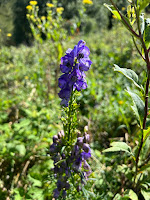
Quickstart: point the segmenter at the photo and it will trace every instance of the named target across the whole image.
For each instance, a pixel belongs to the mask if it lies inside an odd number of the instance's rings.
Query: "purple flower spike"
[[[61,59],[60,69],[63,74],[64,75],[61,75],[58,81],[58,84],[61,89],[59,93],[58,94],[61,99],[62,99],[61,104],[62,105],[66,107],[68,107],[68,102],[69,102],[72,91],[73,90],[81,91],[82,89],[86,89],[87,87],[87,83],[86,83],[84,71],[88,71],[89,70],[92,63],[89,58],[90,52],[89,48],[87,47],[85,41],[81,40],[80,40],[77,45],[75,45],[73,50],[69,48],[66,52],[66,55],[63,57]]]

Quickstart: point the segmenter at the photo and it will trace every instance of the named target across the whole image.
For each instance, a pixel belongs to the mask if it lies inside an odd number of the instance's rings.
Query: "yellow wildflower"
[[[124,7],[122,7],[122,11],[123,11],[127,8]]]
[[[31,5],[27,5],[29,6],[26,6],[27,11],[28,10],[32,10],[32,6]]]
[[[41,20],[45,20],[46,18],[47,17],[43,16],[42,15]]]
[[[28,76],[25,76],[25,79],[28,79]]]
[[[121,105],[125,102],[121,100],[117,102],[120,104]]]
[[[54,7],[54,4],[50,3],[45,4],[48,6],[46,7]]]
[[[29,1],[30,5],[37,5],[37,1],[30,1],[30,3]]]
[[[56,7],[56,12],[60,14],[62,14],[62,13],[64,9],[63,7],[58,7],[57,9]]]
[[[40,25],[38,25],[38,28],[41,29],[43,27]]]
[[[26,17],[29,18],[30,16],[30,14],[26,14]]]
[[[11,33],[7,33],[7,37],[11,37],[13,35]]]
[[[83,0],[83,3],[86,4],[93,4],[93,1],[91,0]]]
[[[116,19],[118,18],[114,15],[111,16],[115,19]]]

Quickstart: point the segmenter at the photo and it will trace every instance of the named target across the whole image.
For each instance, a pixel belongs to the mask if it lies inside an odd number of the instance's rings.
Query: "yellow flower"
[[[55,6],[51,3],[47,3],[47,5],[46,3],[47,7],[53,7]]]
[[[42,15],[41,20],[45,20],[46,18],[47,17],[43,16]]]
[[[60,14],[62,14],[62,13],[64,9],[63,7],[58,7],[57,9],[56,7],[56,12]]]
[[[122,7],[122,11],[123,11],[127,8],[124,7]]]
[[[28,76],[25,76],[25,79],[28,79]]]
[[[93,4],[92,0],[83,0],[83,3],[86,4]]]
[[[30,14],[26,14],[26,17],[29,18],[30,16]]]
[[[116,19],[118,18],[114,15],[111,16],[115,19]]]
[[[28,10],[32,10],[32,6],[31,5],[27,5],[29,6],[26,6],[27,11]]]
[[[121,100],[117,102],[120,104],[121,105],[125,102]]]
[[[37,1],[30,1],[30,3],[29,1],[30,5],[37,5]]]
[[[40,25],[38,25],[38,28],[41,29],[43,27]]]
[[[7,33],[7,37],[11,37],[13,35],[11,33]]]

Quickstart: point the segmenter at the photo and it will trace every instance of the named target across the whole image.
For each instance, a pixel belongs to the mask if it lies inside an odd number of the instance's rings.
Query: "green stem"
[[[69,107],[68,118],[69,122],[68,123],[68,142],[70,139],[70,134],[71,136],[71,141],[72,139],[72,135],[71,128],[72,118],[71,114],[72,116],[72,109],[73,95],[73,90],[72,90],[69,103]]]

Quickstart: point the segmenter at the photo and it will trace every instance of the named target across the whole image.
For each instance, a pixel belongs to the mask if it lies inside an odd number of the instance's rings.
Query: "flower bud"
[[[81,137],[78,137],[77,140],[77,145],[82,146],[83,144],[83,139],[85,138]]]
[[[59,136],[55,135],[53,137],[53,142],[56,143],[58,142],[58,137]]]
[[[88,132],[88,126],[85,126],[84,128],[84,132]]]
[[[57,148],[56,144],[53,143],[50,147],[50,155],[56,152]]]
[[[84,142],[89,143],[90,141],[90,135],[89,134],[85,134],[84,137]]]
[[[83,146],[83,150],[88,153],[90,149],[89,144],[85,144],[84,142]]]
[[[58,134],[58,138],[61,139],[63,136],[64,138],[64,131],[62,129]]]

